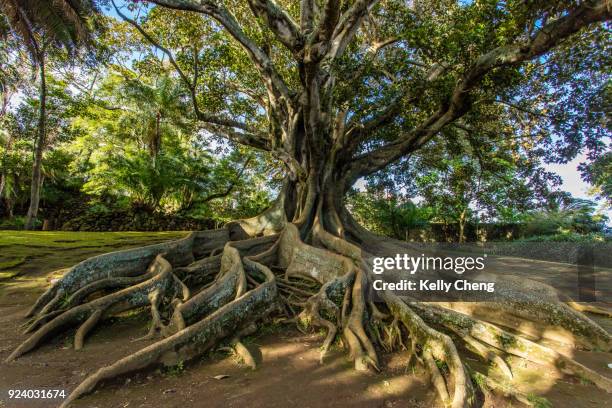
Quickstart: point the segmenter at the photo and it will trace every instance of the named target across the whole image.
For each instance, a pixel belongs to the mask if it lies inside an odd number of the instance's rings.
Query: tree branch
[[[255,44],[255,42],[246,35],[232,14],[227,11],[224,6],[210,0],[151,0],[152,3],[168,8],[186,11],[192,11],[207,15],[211,17],[221,24],[227,31],[243,48],[260,73],[269,92],[276,100],[283,102],[286,106],[290,106],[292,102],[289,89],[274,67],[272,62],[265,52]]]
[[[237,174],[235,180],[231,181],[229,185],[225,191],[220,192],[211,194],[206,197],[199,202],[205,203],[210,201],[214,199],[225,197],[230,194],[242,176],[252,159],[252,156],[249,156]]]
[[[374,116],[365,122],[352,124],[347,131],[345,135],[345,148],[347,152],[354,152],[361,143],[373,135],[375,131],[387,125],[393,121],[401,111],[402,101],[405,96],[405,93],[401,93],[382,109],[377,112]]]
[[[348,165],[347,171],[350,179],[355,180],[360,177],[373,173],[404,156],[420,148],[441,130],[444,126],[462,116],[469,110],[470,106],[469,96],[471,91],[487,73],[498,67],[515,65],[540,56],[572,35],[588,25],[611,19],[612,12],[607,4],[607,0],[593,0],[584,2],[553,22],[549,23],[539,30],[536,35],[526,42],[499,47],[483,55],[476,60],[458,83],[448,101],[442,105],[439,109],[420,125],[411,131],[403,134],[398,139],[375,150],[356,157]]]
[[[353,82],[359,79],[363,74],[369,63],[371,63],[375,60],[379,53],[379,51],[401,40],[397,37],[393,37],[386,40],[376,42],[372,44],[368,47],[367,54],[363,61],[360,65],[358,69],[354,72],[349,81]],[[407,64],[420,66],[422,67],[426,67],[426,65],[422,63],[415,61],[409,60],[411,61],[406,61]]]
[[[393,122],[396,116],[400,113],[406,97],[410,95],[410,91],[406,90],[392,100],[387,106],[379,110],[377,114],[365,122],[350,125],[346,133],[345,139],[345,150],[350,156],[356,151],[360,144],[369,138],[374,137],[376,131]],[[429,68],[424,79],[425,83],[434,81],[440,77],[447,69],[440,65],[436,64]],[[409,103],[419,96],[413,94],[405,103]],[[409,90],[414,92],[414,89]]]
[[[298,53],[303,48],[304,42],[299,28],[289,15],[272,0],[249,0],[248,2],[255,16],[263,19],[281,43],[294,53]]]
[[[270,141],[266,138],[264,138],[256,134],[248,132],[240,132],[227,127],[218,126],[206,123],[202,123],[200,127],[204,130],[214,135],[240,144],[245,145],[262,150],[269,151],[271,150]]]
[[[332,35],[330,47],[325,58],[332,60],[334,59],[343,53],[346,47],[356,33],[368,10],[376,4],[379,0],[356,0],[352,6],[340,17]]]
[[[138,30],[145,39],[167,56],[171,64],[175,69],[189,90],[196,116],[199,121],[211,125],[206,129],[211,132],[234,142],[264,150],[269,150],[267,138],[252,131],[249,126],[241,122],[208,114],[199,109],[196,92],[196,84],[198,77],[197,65],[193,83],[180,67],[169,50],[163,46],[150,35],[134,20],[127,17],[118,9],[113,0],[111,0],[114,7],[119,16]],[[238,132],[229,128],[239,129],[245,132]],[[222,130],[218,126],[228,127],[228,129]],[[193,59],[198,59],[196,54]]]
[[[300,25],[302,32],[307,36],[312,30],[314,15],[314,9],[315,7],[314,0],[301,0],[300,5]]]
[[[168,58],[170,63],[175,69],[182,80],[189,90],[196,116],[198,120],[212,124],[231,127],[249,131],[249,127],[245,124],[241,122],[208,114],[200,111],[196,93],[195,83],[190,80],[175,60],[171,51],[163,46],[148,33],[134,20],[128,17],[122,13],[113,0],[111,0],[117,14],[125,21],[131,25],[151,44],[156,48],[165,54]],[[195,78],[197,79],[197,74]]]
[[[495,99],[493,102],[505,105],[516,110],[535,116],[545,118],[550,118],[550,116],[540,112],[534,111],[530,109],[520,106],[520,105],[509,102],[503,100]]]
[[[316,29],[311,36],[309,43],[323,42],[324,43],[328,42],[331,38],[338,23],[340,16],[340,1],[336,0],[327,0],[323,9],[323,12]]]

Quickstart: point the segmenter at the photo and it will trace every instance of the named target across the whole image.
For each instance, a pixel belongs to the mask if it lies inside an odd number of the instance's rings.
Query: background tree
[[[603,230],[607,217],[601,214],[596,214],[596,206],[592,201],[581,199],[577,199],[564,196],[560,196],[557,200],[553,201],[548,208],[544,210],[534,211],[528,214],[524,229],[525,235],[548,235],[550,236],[568,234],[584,234],[600,232]]]
[[[544,151],[537,149],[528,141],[530,136],[510,127],[504,135],[504,124],[514,119],[503,113],[497,111],[495,115],[483,116],[477,129],[458,124],[447,130],[445,138],[433,141],[418,151],[385,170],[369,176],[366,180],[370,189],[395,189],[414,199],[422,200],[424,205],[431,209],[431,220],[446,225],[457,225],[457,241],[465,242],[465,225],[470,221],[524,222],[522,215],[533,209],[548,205],[554,189],[560,184],[559,177],[542,168]]]
[[[612,208],[612,179],[609,174],[612,174],[612,152],[608,151],[608,152],[594,160],[592,163],[582,165],[584,172],[584,179],[593,185],[595,194],[597,196],[606,200],[608,208]]]
[[[375,233],[403,240],[408,240],[408,234],[413,230],[425,229],[428,225],[433,216],[433,208],[423,205],[417,205],[399,191],[389,190],[369,186],[365,191],[354,190],[348,193],[347,202],[347,207],[360,225]]]
[[[11,191],[4,191],[5,206],[7,211],[12,214],[14,205],[22,206],[28,204],[30,192],[25,183],[30,184],[32,176],[31,171],[26,171],[21,167],[24,163],[23,158],[27,158],[26,162],[31,166],[36,159],[36,146],[40,120],[40,107],[39,90],[34,87],[21,87],[20,97],[21,101],[10,114],[5,117],[3,129],[7,137],[8,141],[0,155],[2,174],[8,185],[12,186]],[[43,151],[49,151],[74,137],[74,133],[71,127],[71,119],[78,107],[73,95],[67,89],[68,85],[50,76],[47,79],[47,89],[45,99],[45,115],[46,139]],[[40,171],[40,183],[42,187],[46,172],[44,158],[41,156]],[[14,179],[18,174],[19,183]],[[13,179],[9,184],[8,179]],[[50,167],[46,170],[52,171]]]
[[[11,35],[20,39],[28,51],[32,60],[39,70],[39,107],[36,143],[33,165],[30,204],[25,225],[26,230],[32,228],[38,212],[42,179],[42,159],[46,141],[46,102],[47,94],[46,71],[46,61],[50,50],[57,47],[63,47],[70,53],[74,52],[78,43],[88,40],[91,28],[88,24],[87,17],[96,12],[93,3],[88,0],[70,1],[35,1],[7,0],[0,5],[0,10],[7,19]]]
[[[177,86],[177,80],[166,76],[160,76],[155,79],[145,76],[151,69],[134,71],[122,67],[118,72],[111,70],[106,78],[97,86],[73,124],[82,134],[69,149],[82,158],[74,163],[84,177],[83,191],[97,197],[114,197],[119,203],[127,200],[129,206],[147,211],[165,211],[169,213],[194,214],[205,210],[199,207],[208,205],[212,200],[223,200],[239,191],[243,193],[253,187],[247,180],[252,181],[254,162],[248,159],[249,153],[240,154],[230,146],[218,143],[215,149],[189,117],[191,110],[183,88]]]

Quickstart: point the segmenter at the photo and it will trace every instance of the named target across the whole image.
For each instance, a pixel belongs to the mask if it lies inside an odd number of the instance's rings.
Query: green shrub
[[[536,235],[516,240],[516,242],[568,242],[583,243],[606,242],[612,242],[612,237],[606,236],[602,233],[597,233],[581,234],[574,232],[565,232],[551,235]]]

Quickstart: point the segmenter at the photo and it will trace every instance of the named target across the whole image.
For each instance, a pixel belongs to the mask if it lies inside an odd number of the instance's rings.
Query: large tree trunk
[[[45,73],[45,52],[44,50],[39,53],[39,72],[40,76],[39,105],[39,112],[37,136],[35,144],[35,151],[33,165],[31,185],[30,203],[26,218],[25,229],[30,231],[34,226],[39,209],[40,195],[42,184],[42,163],[43,153],[46,143],[46,103],[47,91]]]
[[[3,195],[7,180],[7,173],[8,167],[6,162],[9,154],[12,147],[13,139],[12,133],[9,133],[8,139],[4,149],[2,160],[2,168],[0,171],[0,201],[3,199]]]
[[[459,230],[458,235],[458,239],[459,243],[464,243],[465,241],[465,233],[466,217],[467,211],[465,208],[460,214],[460,216],[458,222],[458,226]]]

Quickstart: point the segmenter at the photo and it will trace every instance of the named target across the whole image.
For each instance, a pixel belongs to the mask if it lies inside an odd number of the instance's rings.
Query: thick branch
[[[420,95],[417,89],[405,90],[394,98],[367,121],[360,123],[350,124],[345,136],[344,147],[346,155],[353,155],[361,143],[375,136],[375,132],[380,129],[393,122],[393,121],[401,111],[402,107],[411,102]],[[447,69],[438,64],[433,64],[426,73],[424,80],[425,83],[434,81],[440,77]],[[383,44],[389,44],[392,42],[384,42]],[[403,102],[408,98],[405,103]]]
[[[256,148],[262,150],[268,151],[271,150],[268,139],[253,133],[237,131],[230,128],[202,123],[202,128],[212,134],[240,144]]]
[[[316,30],[313,34],[310,42],[326,42],[330,40],[338,23],[340,16],[340,1],[336,0],[327,0],[324,7],[323,12]]]
[[[303,46],[303,39],[299,28],[290,16],[272,0],[249,0],[249,4],[255,16],[262,18],[275,35],[279,41],[287,47],[291,51],[295,53],[299,52]]]
[[[355,151],[360,144],[369,137],[377,130],[393,121],[401,111],[403,98],[405,97],[405,93],[401,93],[401,94],[392,99],[392,101],[386,106],[377,112],[368,120],[362,123],[353,124],[348,130],[345,135],[346,151],[351,153]]]
[[[307,35],[312,30],[314,14],[314,10],[315,6],[314,4],[314,0],[301,0],[300,5],[300,26],[302,31]]]
[[[380,50],[393,44],[401,40],[396,37],[392,37],[385,40],[380,41],[372,43],[368,48],[367,55],[364,60],[360,65],[358,69],[351,75],[350,82],[358,81],[362,76],[368,65],[374,61],[378,55]],[[426,65],[422,63],[415,61],[406,61],[407,64],[420,66],[421,67],[426,67]]]
[[[378,2],[378,0],[357,0],[345,13],[341,15],[332,35],[332,41],[328,51],[326,57],[332,60],[343,53],[346,47],[356,33],[368,10]]]
[[[236,178],[232,181],[230,183],[225,190],[215,193],[211,194],[207,196],[203,199],[197,201],[200,203],[206,203],[215,199],[222,198],[228,196],[233,190],[238,182],[241,178],[248,166],[252,159],[250,155],[244,163],[242,167],[236,175]],[[194,205],[192,204],[190,208]]]
[[[493,101],[493,102],[505,105],[516,110],[526,113],[533,116],[541,117],[546,118],[551,117],[543,113],[532,110],[514,103],[502,100],[497,100],[497,99]]]
[[[562,17],[546,25],[533,37],[528,42],[499,47],[478,58],[467,71],[454,89],[450,98],[440,108],[418,127],[401,135],[398,139],[375,150],[357,157],[349,164],[348,169],[349,178],[353,180],[377,171],[404,156],[418,149],[433,137],[445,126],[465,114],[470,108],[470,92],[488,72],[498,67],[515,65],[542,55],[581,29],[594,23],[609,20],[612,15],[612,11],[608,8],[606,0],[587,1],[570,11]]]

